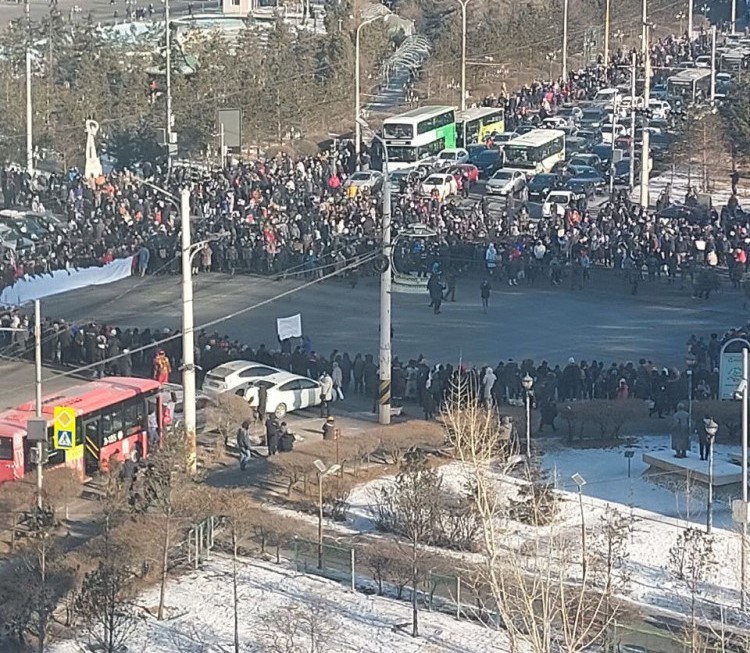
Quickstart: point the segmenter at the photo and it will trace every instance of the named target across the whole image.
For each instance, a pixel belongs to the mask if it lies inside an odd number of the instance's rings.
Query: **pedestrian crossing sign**
[[[74,408],[58,406],[54,408],[54,423],[53,440],[54,448],[66,450],[73,448],[76,436],[76,416]]]

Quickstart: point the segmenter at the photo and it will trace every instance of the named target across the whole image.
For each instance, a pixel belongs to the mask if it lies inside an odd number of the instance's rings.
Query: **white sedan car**
[[[253,406],[258,407],[258,393],[260,386],[265,387],[267,392],[266,413],[273,413],[279,418],[284,417],[288,412],[316,406],[321,403],[321,387],[319,382],[310,378],[282,371],[275,374],[255,380],[249,384],[244,393],[245,399]]]
[[[524,172],[519,170],[501,169],[494,173],[492,177],[488,180],[485,191],[489,194],[494,194],[504,196],[511,195],[519,192],[525,188],[526,184],[526,176]]]
[[[235,360],[220,365],[207,373],[202,385],[202,391],[208,396],[231,392],[243,391],[251,381],[276,374],[282,371],[277,368],[257,362],[242,360]]]
[[[441,200],[449,196],[457,193],[457,183],[455,178],[452,174],[440,173],[434,173],[429,176],[423,181],[421,186],[423,195],[432,195],[435,191]]]
[[[455,165],[469,162],[469,154],[467,150],[462,148],[446,148],[439,152],[436,158],[436,167],[442,170]]]

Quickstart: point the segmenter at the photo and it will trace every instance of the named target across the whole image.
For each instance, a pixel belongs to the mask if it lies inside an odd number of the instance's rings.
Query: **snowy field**
[[[630,531],[627,543],[627,567],[631,580],[627,594],[629,598],[652,606],[685,614],[690,592],[670,569],[670,551],[682,531],[690,525],[705,531],[706,502],[705,486],[697,482],[687,493],[684,481],[673,475],[649,472],[641,457],[643,451],[669,451],[669,436],[642,437],[635,445],[600,449],[572,449],[561,446],[550,447],[542,458],[543,466],[556,481],[560,496],[560,510],[553,527],[577,539],[581,523],[580,505],[576,487],[570,477],[579,472],[587,481],[583,492],[584,514],[587,530],[592,533],[588,546],[596,546],[596,533],[609,506],[627,519]],[[700,600],[735,607],[739,605],[741,537],[732,523],[726,490],[721,490],[714,512],[713,547],[716,564],[711,567],[700,591]],[[350,496],[349,527],[362,531],[373,530],[372,506],[377,488],[393,479],[378,479],[355,489]],[[505,547],[520,548],[534,536],[533,527],[504,517],[500,525]],[[470,478],[459,462],[441,466],[444,486],[460,492]],[[505,501],[517,494],[518,481],[497,474],[497,490]],[[728,460],[730,455],[739,452],[739,448],[718,445],[715,454],[716,460]],[[636,449],[631,462],[631,478],[627,472],[626,448]],[[691,456],[698,457],[695,444]]]
[[[649,193],[650,205],[654,206],[659,196],[667,185],[671,183],[671,202],[677,204],[683,204],[688,186],[699,187],[701,183],[701,177],[702,173],[701,166],[693,166],[690,175],[686,166],[677,166],[674,173],[670,170],[649,179]],[[725,179],[712,179],[712,190],[711,194],[713,206],[718,212],[726,205],[731,195],[731,185],[729,177]],[[750,203],[750,194],[747,183],[743,180],[738,187],[738,198],[742,206],[746,209]],[[633,201],[639,201],[640,190],[637,184],[631,195]]]
[[[283,567],[257,561],[242,561],[239,570],[240,650],[247,653],[286,653],[293,651],[338,653],[508,653],[502,635],[490,629],[438,613],[420,612],[420,638],[413,639],[408,630],[393,630],[396,625],[411,624],[411,608],[409,603],[347,591],[338,583],[312,576],[303,576]],[[226,653],[233,650],[233,627],[231,559],[217,555],[201,570],[170,581],[167,594],[170,618],[160,622],[144,611],[127,646],[130,653]],[[82,653],[77,642],[64,642],[51,647],[49,653]],[[138,604],[151,609],[158,603],[158,592],[155,588],[138,598]],[[318,645],[310,630],[319,631]]]

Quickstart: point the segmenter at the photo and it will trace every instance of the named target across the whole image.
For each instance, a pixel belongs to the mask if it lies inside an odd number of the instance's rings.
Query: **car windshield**
[[[548,197],[547,201],[550,203],[563,204],[567,204],[569,200],[569,196],[567,194],[555,193],[551,193]]]
[[[424,183],[430,185],[439,185],[444,183],[445,179],[444,177],[435,175],[432,175],[426,179]]]
[[[555,182],[556,176],[554,175],[537,175],[531,182],[529,186],[532,190],[539,189],[551,186]]]
[[[601,119],[603,115],[601,111],[595,110],[585,110],[582,117],[584,121],[597,121]]]
[[[366,181],[371,178],[371,174],[368,172],[356,172],[349,178],[353,181]]]
[[[439,159],[444,160],[452,160],[458,158],[457,153],[453,152],[441,152],[438,156]]]
[[[477,160],[482,161],[494,161],[500,158],[500,153],[496,150],[486,150],[477,156]]]

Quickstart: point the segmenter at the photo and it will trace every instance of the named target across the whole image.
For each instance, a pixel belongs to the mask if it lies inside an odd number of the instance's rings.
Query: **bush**
[[[379,444],[375,452],[388,464],[398,465],[403,461],[406,453],[411,450],[427,449],[431,450],[445,445],[445,435],[441,432],[418,430],[415,426],[414,430],[386,430],[380,436]]]
[[[636,399],[623,401],[613,400],[590,400],[564,403],[559,409],[560,418],[567,424],[568,438],[572,441],[575,434],[580,439],[590,437],[605,440],[618,440],[621,436],[626,425],[648,417],[648,410],[645,402]]]

